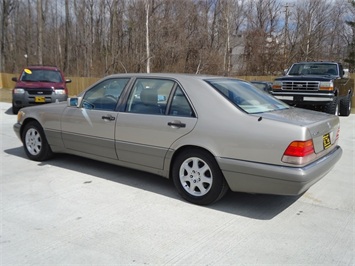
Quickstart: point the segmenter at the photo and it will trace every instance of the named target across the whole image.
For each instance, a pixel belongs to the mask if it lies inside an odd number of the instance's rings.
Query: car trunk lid
[[[314,145],[314,149],[316,154],[323,152],[326,150],[331,150],[330,148],[336,145],[338,139],[339,133],[340,122],[338,116],[331,115],[324,113],[313,111],[297,108],[291,108],[287,110],[277,111],[259,114],[258,115],[264,119],[269,119],[278,121],[285,122],[304,127],[308,130]]]

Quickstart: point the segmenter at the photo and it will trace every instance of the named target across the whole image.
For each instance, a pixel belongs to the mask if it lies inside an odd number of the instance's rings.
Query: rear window
[[[46,82],[59,83],[63,82],[62,77],[59,71],[52,70],[32,69],[25,69],[22,74],[20,78],[21,81],[30,82]]]
[[[268,94],[258,89],[248,82],[243,81],[234,79],[212,79],[205,81],[208,83],[225,97],[232,103],[247,113],[251,114],[267,112],[285,109],[289,109],[288,105]]]

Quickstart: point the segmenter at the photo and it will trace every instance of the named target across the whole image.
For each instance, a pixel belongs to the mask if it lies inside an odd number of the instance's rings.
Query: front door
[[[129,79],[125,78],[119,79],[114,78],[105,80],[88,90],[83,97],[80,107],[67,107],[62,116],[67,118],[62,121],[62,136],[65,147],[72,150],[89,155],[117,159],[114,142],[115,133],[115,129],[118,113],[116,110],[118,100]]]

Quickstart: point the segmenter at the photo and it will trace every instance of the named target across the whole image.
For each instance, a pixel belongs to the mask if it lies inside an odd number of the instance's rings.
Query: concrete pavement
[[[153,175],[73,156],[59,155],[49,161],[42,163],[31,161],[27,158],[21,144],[12,129],[17,117],[11,113],[11,104],[0,103],[0,182],[1,206],[0,265],[7,265],[262,265],[266,264],[279,265],[355,265],[355,167],[355,115],[341,118],[340,144],[344,151],[342,158],[332,171],[300,197],[253,195],[241,193],[231,193],[213,206],[201,207],[187,203],[180,198],[170,181]]]

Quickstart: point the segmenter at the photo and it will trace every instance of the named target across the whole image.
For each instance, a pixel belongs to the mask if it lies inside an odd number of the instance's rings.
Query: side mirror
[[[12,80],[12,81],[17,82],[18,81],[17,77],[13,77]]]
[[[350,77],[349,70],[350,69],[343,69],[343,75],[340,77],[345,78],[349,78]]]
[[[71,79],[67,79],[66,78],[65,83],[71,83],[73,81]]]
[[[80,107],[82,99],[82,97],[75,97],[71,98],[68,98],[67,101],[67,106],[70,107]]]
[[[284,69],[283,71],[283,75],[286,75],[288,71],[288,69]]]

